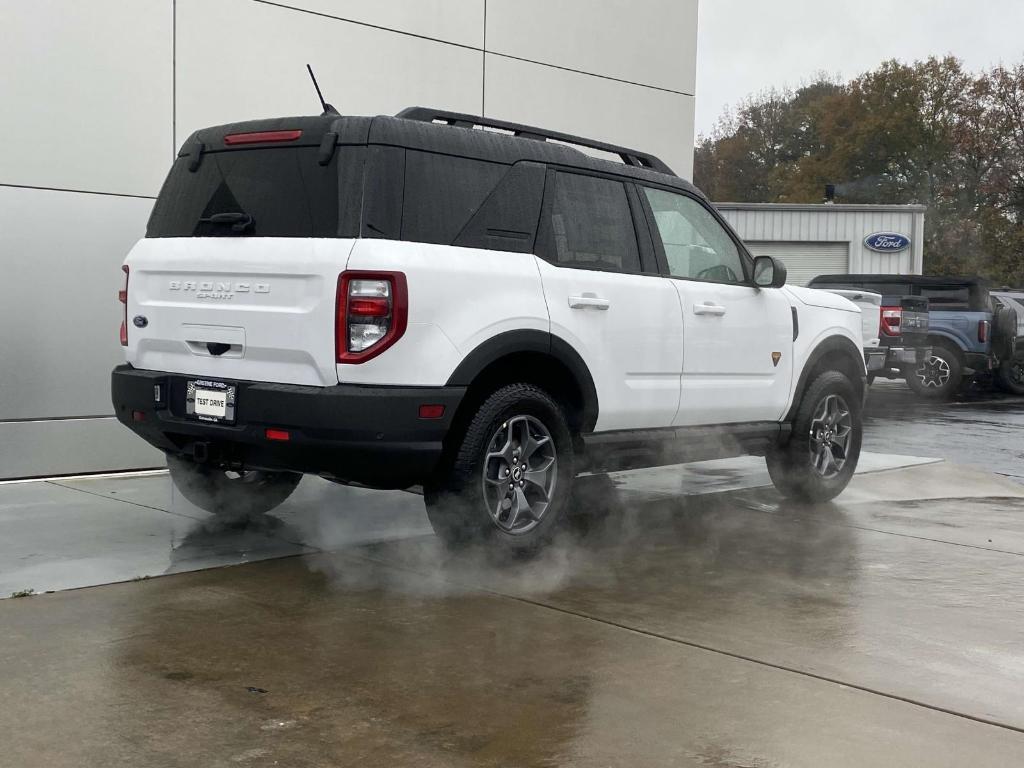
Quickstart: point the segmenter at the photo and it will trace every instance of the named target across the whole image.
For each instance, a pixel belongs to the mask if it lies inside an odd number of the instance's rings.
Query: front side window
[[[640,272],[640,262],[636,234],[624,184],[615,180],[563,172],[555,172],[550,188],[550,204],[547,208],[542,239],[544,257],[560,266],[628,272]]]
[[[653,212],[658,233],[661,238],[669,268],[669,274],[673,276],[726,283],[743,283],[745,275],[742,258],[736,244],[715,217],[696,200],[681,194],[645,187],[644,192]]]

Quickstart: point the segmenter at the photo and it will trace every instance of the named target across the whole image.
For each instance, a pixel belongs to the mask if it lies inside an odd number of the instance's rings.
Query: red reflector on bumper
[[[286,441],[290,440],[290,434],[287,430],[273,429],[268,429],[265,430],[265,436],[267,440],[282,441]]]
[[[419,418],[424,419],[438,419],[444,416],[445,406],[438,404],[425,404],[419,406]]]
[[[138,422],[145,421],[146,415],[144,411],[134,410],[132,413],[132,417],[133,421]]]

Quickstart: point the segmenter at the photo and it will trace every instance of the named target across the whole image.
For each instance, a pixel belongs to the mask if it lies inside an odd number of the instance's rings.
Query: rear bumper
[[[884,369],[886,367],[887,353],[885,348],[878,347],[874,348],[867,346],[864,350],[864,354],[866,369],[868,373],[874,373]]]
[[[233,425],[198,421],[185,415],[185,387],[190,377],[162,372],[137,370],[126,364],[113,369],[111,389],[115,415],[124,424],[160,450],[226,467],[292,471],[328,475],[341,480],[379,487],[400,488],[423,482],[431,475],[441,456],[443,441],[465,392],[465,387],[408,387],[343,385],[320,387],[237,381],[237,400]],[[419,406],[425,404],[445,406],[442,418],[420,419]],[[288,441],[268,440],[266,429],[286,430]],[[156,388],[161,387],[161,402],[156,400]]]
[[[895,368],[906,365],[914,365],[927,359],[931,354],[931,346],[925,347],[889,347],[886,366]]]

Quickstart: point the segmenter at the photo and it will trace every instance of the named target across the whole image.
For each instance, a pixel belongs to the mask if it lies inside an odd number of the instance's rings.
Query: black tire
[[[806,389],[797,412],[788,444],[766,454],[766,461],[773,484],[785,496],[803,501],[820,502],[831,500],[844,490],[854,473],[860,454],[862,438],[862,399],[847,376],[837,371],[827,371],[818,376]],[[820,419],[823,407],[829,420],[832,405],[837,406],[835,422],[829,426]],[[820,460],[826,450],[832,456],[832,466]],[[835,447],[824,446],[819,436]]]
[[[440,477],[425,487],[424,495],[428,517],[437,535],[451,545],[485,540],[500,550],[514,554],[529,554],[549,539],[565,513],[571,493],[574,474],[574,454],[571,436],[563,409],[543,389],[527,384],[512,384],[499,389],[484,400],[450,448],[452,456],[443,466]],[[542,470],[549,458],[554,460],[547,470]],[[520,462],[527,464],[527,472],[522,471]]]
[[[952,398],[963,386],[963,371],[958,352],[943,344],[934,344],[931,357],[925,361],[914,366],[908,366],[905,375],[908,386],[919,397],[934,400],[946,400]]]
[[[997,379],[1001,388],[1010,393],[1017,395],[1024,395],[1024,356],[1019,355],[1011,359],[1004,360],[999,367],[997,374]]]
[[[178,491],[192,504],[217,516],[219,520],[228,523],[240,523],[269,512],[284,502],[293,492],[301,479],[301,474],[286,472],[248,471],[240,473],[230,472],[189,461],[176,456],[168,455],[167,460],[171,478]]]

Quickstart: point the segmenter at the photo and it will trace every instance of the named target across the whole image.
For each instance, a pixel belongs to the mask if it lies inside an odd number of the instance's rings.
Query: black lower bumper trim
[[[379,487],[400,488],[424,482],[431,475],[441,456],[443,441],[465,392],[465,387],[409,387],[346,385],[322,387],[239,381],[227,381],[238,388],[234,424],[202,422],[186,415],[185,398],[187,382],[198,377],[135,369],[128,365],[116,367],[112,374],[112,397],[116,418],[160,450],[204,460],[219,466],[326,474],[341,480]],[[434,419],[419,418],[420,405],[444,405],[444,416]],[[287,431],[287,441],[267,439],[266,429]],[[159,385],[162,403],[155,401]]]

